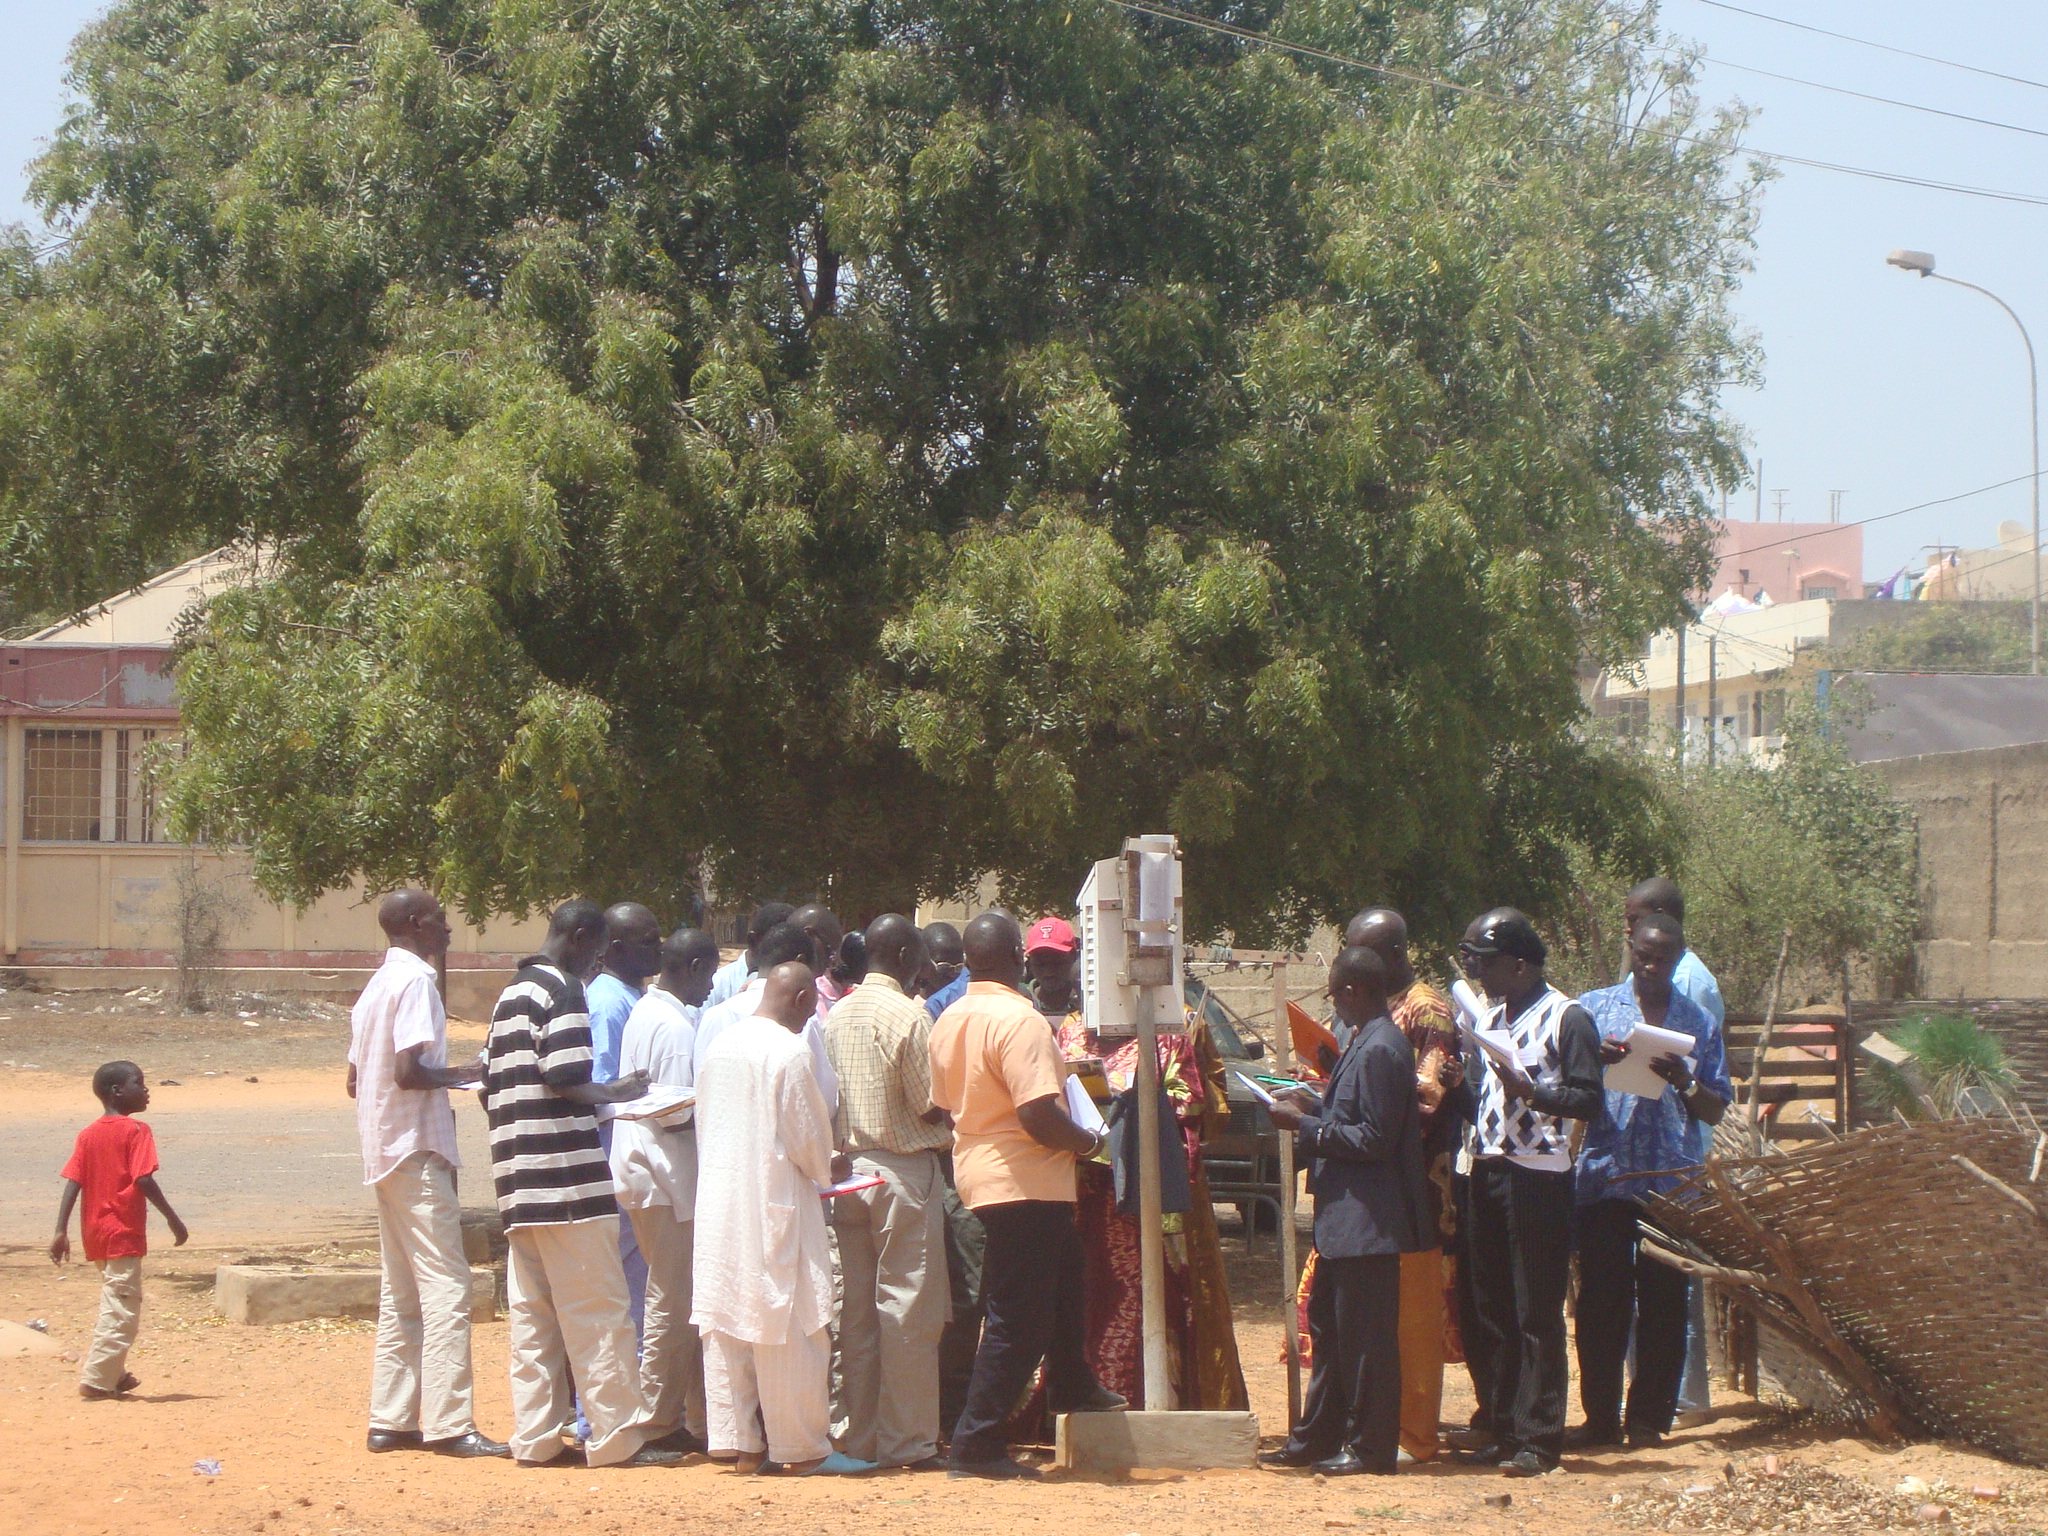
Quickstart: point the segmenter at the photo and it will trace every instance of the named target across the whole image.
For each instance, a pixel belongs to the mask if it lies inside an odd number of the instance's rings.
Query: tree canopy
[[[854,911],[1000,874],[1014,900],[1066,900],[1084,865],[1139,830],[1182,837],[1194,926],[1258,942],[1390,898],[1435,932],[1500,899],[1555,909],[1579,847],[1638,866],[1656,858],[1648,781],[1582,741],[1578,670],[1634,653],[1705,573],[1707,488],[1737,473],[1717,391],[1752,365],[1726,304],[1745,264],[1757,182],[1643,10],[1589,0],[1189,2],[1193,11],[1396,72],[1291,55],[1097,0],[123,0],[76,47],[77,104],[34,178],[56,248],[18,241],[0,273],[0,575],[35,602],[89,601],[179,553],[238,540],[263,552],[255,580],[211,601],[178,662],[188,751],[170,792],[181,830],[248,843],[271,893],[302,901],[351,879],[426,881],[475,915],[582,892],[673,898],[707,874],[728,895],[822,892]]]

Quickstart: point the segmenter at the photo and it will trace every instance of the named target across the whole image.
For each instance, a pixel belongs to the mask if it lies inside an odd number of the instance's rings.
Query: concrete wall
[[[1893,794],[1915,807],[1920,822],[1920,850],[1926,901],[1916,994],[1928,998],[2048,998],[2048,742],[1896,759],[1869,765],[1885,778]]]

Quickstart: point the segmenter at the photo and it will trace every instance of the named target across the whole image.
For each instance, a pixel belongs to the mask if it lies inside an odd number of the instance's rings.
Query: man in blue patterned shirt
[[[1671,1426],[1686,1350],[1688,1282],[1686,1275],[1638,1254],[1642,1200],[1676,1187],[1697,1162],[1693,1126],[1718,1122],[1732,1096],[1721,1029],[1672,983],[1686,945],[1679,924],[1666,914],[1648,913],[1635,922],[1630,935],[1631,976],[1620,985],[1587,993],[1580,1001],[1600,1033],[1603,1062],[1618,1062],[1634,1029],[1646,1023],[1695,1038],[1690,1059],[1671,1053],[1650,1063],[1668,1085],[1657,1098],[1607,1090],[1603,1114],[1589,1125],[1577,1165],[1575,1195],[1580,1284],[1576,1337],[1585,1422],[1567,1440],[1579,1451],[1614,1445],[1655,1446]],[[1624,1414],[1622,1382],[1631,1333],[1635,1339],[1636,1367]]]

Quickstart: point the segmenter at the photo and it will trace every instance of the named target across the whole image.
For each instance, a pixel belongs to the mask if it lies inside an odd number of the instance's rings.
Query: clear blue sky
[[[2024,356],[2010,323],[1984,298],[1886,268],[1882,257],[1896,245],[1935,251],[1942,270],[1999,292],[2036,331],[2048,367],[2048,210],[1789,167],[1768,190],[1756,261],[1739,309],[1765,346],[1765,387],[1728,400],[1763,459],[1766,492],[1784,487],[1789,518],[1825,518],[1831,489],[1845,491],[1844,516],[1861,518],[2025,473],[2027,466]],[[1705,47],[1712,60],[1703,77],[1709,100],[1741,99],[1760,110],[1748,136],[1754,148],[2048,197],[2048,140],[1830,94],[1733,70],[1736,63],[2048,132],[2048,90],[2008,84],[1731,14],[1694,0],[1665,0],[1666,28]],[[1977,0],[1941,7],[1896,0],[1740,0],[1747,9],[2048,82],[2048,7],[2035,0]],[[0,219],[22,217],[23,167],[57,123],[63,102],[62,69],[69,38],[102,7],[98,0],[40,0],[8,6],[0,24]],[[1991,544],[2000,518],[2027,519],[2025,485],[1873,525],[1866,533],[1867,576],[1879,580],[1934,541]]]

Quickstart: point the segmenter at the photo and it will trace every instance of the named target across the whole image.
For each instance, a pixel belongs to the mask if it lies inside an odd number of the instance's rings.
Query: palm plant
[[[1897,1065],[1881,1060],[1872,1063],[1873,1083],[1880,1101],[1909,1118],[1953,1118],[1968,1108],[1973,1090],[1983,1090],[2003,1106],[2017,1098],[2020,1082],[2001,1041],[1973,1017],[1953,1014],[1930,1014],[1906,1018],[1885,1032],[1886,1038],[1906,1053],[1909,1060]]]

